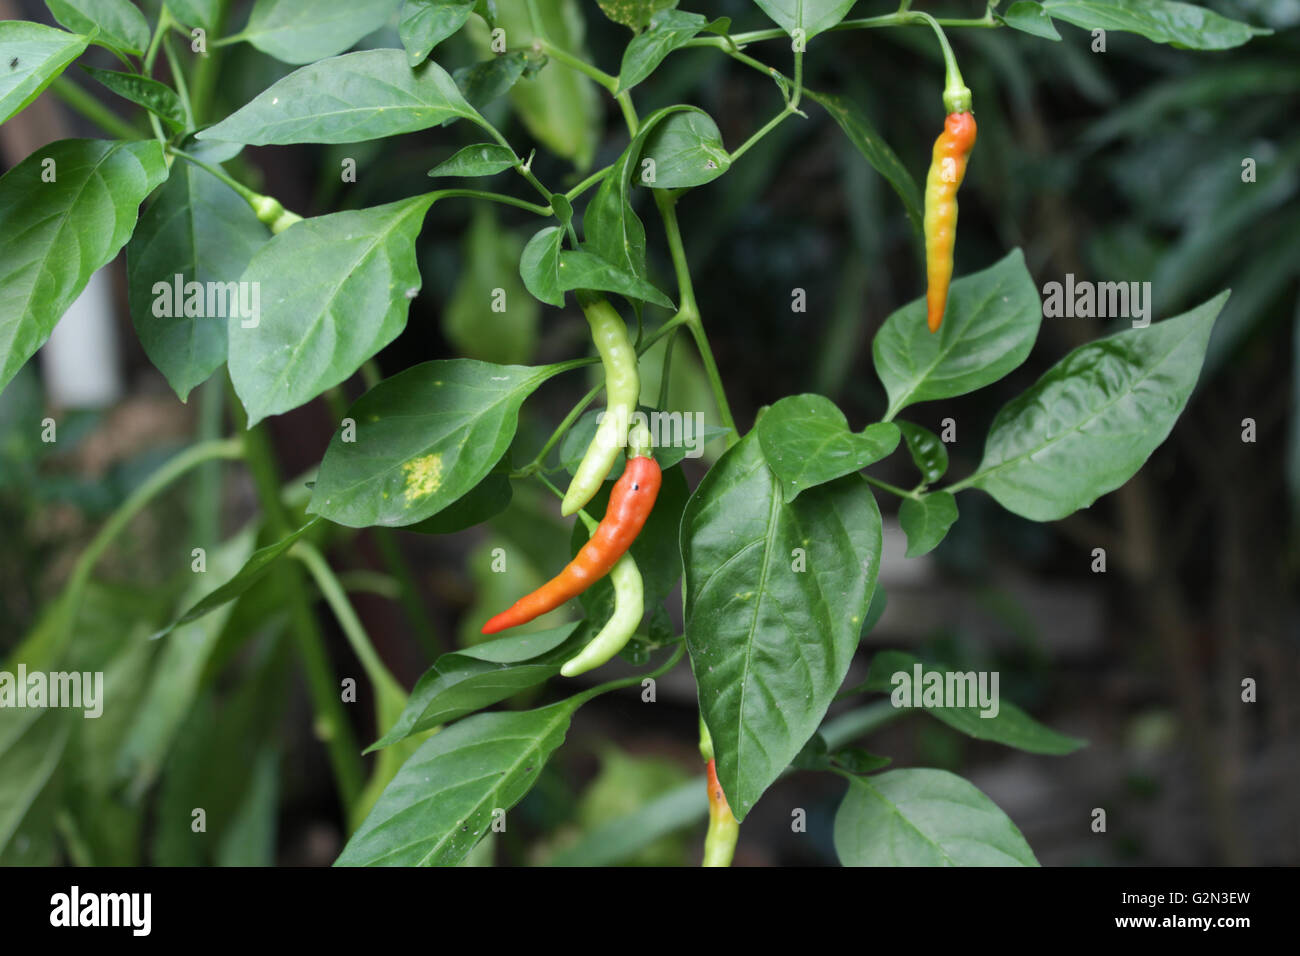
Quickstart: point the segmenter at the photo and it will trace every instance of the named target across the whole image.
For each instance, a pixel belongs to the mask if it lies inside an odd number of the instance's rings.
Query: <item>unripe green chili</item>
[[[268,226],[273,234],[279,234],[296,222],[300,221],[302,217],[285,209],[279,201],[272,197],[263,195],[255,195],[248,199],[258,219],[263,223]]]
[[[640,624],[644,611],[644,591],[642,577],[630,553],[625,553],[615,564],[609,575],[615,593],[615,604],[613,614],[601,630],[580,652],[561,667],[561,674],[566,677],[573,677],[602,665],[611,659],[625,646]]]
[[[598,428],[563,498],[560,512],[565,516],[573,514],[590,502],[604,481],[626,441],[632,413],[636,410],[640,389],[636,352],[628,335],[626,324],[617,311],[604,297],[580,290],[577,297],[591,328],[593,338],[602,361],[606,387],[606,410]]]
[[[730,867],[739,833],[739,823],[731,812],[724,793],[717,778],[715,761],[711,758],[707,763],[707,780],[709,804],[709,823],[704,846],[702,867]]]

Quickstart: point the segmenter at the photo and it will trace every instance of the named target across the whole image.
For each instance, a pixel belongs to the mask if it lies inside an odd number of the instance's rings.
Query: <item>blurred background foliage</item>
[[[1300,488],[1300,203],[1300,138],[1292,122],[1300,97],[1300,0],[1217,0],[1203,5],[1276,32],[1234,50],[1195,54],[1114,32],[1096,54],[1086,33],[1060,23],[1061,43],[1000,29],[949,31],[976,103],[981,132],[962,194],[957,275],[983,268],[1019,245],[1036,280],[1151,281],[1157,321],[1231,287],[1197,392],[1171,437],[1130,484],[1068,520],[1040,527],[1005,514],[977,491],[960,497],[962,519],[932,557],[908,563],[888,541],[882,581],[889,603],[848,680],[857,684],[872,648],[904,645],[961,667],[998,668],[1004,694],[1056,728],[1090,739],[1091,746],[1067,758],[1030,757],[964,738],[922,716],[890,723],[868,745],[900,766],[943,766],[967,775],[1011,814],[1044,864],[1300,863],[1300,620],[1296,600]],[[65,667],[105,670],[110,692],[131,703],[100,722],[48,716],[0,720],[0,863],[329,864],[347,835],[286,628],[287,611],[270,578],[220,613],[151,642],[191,588],[190,541],[214,541],[209,567],[236,567],[266,536],[242,469],[212,464],[152,504],[110,550],[84,600]],[[805,100],[806,119],[788,119],[720,179],[688,194],[678,208],[703,315],[739,425],[747,430],[759,408],[789,394],[820,391],[839,403],[856,429],[881,416],[885,398],[870,365],[870,339],[888,314],[923,291],[919,247],[898,199],[818,104]],[[35,648],[73,563],[101,522],[168,454],[221,425],[222,383],[214,379],[181,408],[127,332],[128,399],[108,410],[47,409],[34,365],[0,394],[0,660],[26,639]],[[703,830],[693,685],[684,668],[662,681],[653,724],[633,696],[604,696],[578,713],[569,741],[501,833],[471,863],[695,863]],[[440,650],[474,640],[480,620],[567,559],[569,533],[546,494],[519,484],[509,507],[480,527],[451,534],[312,532],[339,568],[379,653],[408,688]],[[403,335],[378,358],[386,375],[428,359],[462,354],[495,362],[544,363],[590,350],[580,313],[543,309],[521,289],[516,261],[533,225],[521,212],[448,200],[433,206],[418,247],[424,284]],[[942,62],[929,30],[915,28],[822,34],[806,57],[806,86],[852,99],[920,181],[941,119]],[[374,144],[249,148],[234,162],[240,178],[304,215],[375,205],[431,188],[426,171],[478,137],[462,124]],[[585,79],[558,65],[518,64],[533,74],[481,107],[522,154],[535,142],[539,178],[562,189],[615,158],[627,143],[617,109]],[[773,82],[713,49],[675,52],[634,94],[640,113],[683,100],[708,111],[733,149],[782,105]],[[829,826],[843,783],[799,772],[777,784],[744,825],[738,864],[832,864]],[[1029,361],[1000,384],[959,400],[921,406],[914,420],[935,431],[954,420],[953,477],[974,468],[992,415],[1072,347],[1118,329],[1116,320],[1048,318]],[[629,33],[586,0],[546,3],[552,35],[614,73]],[[283,476],[305,476],[320,458],[338,412],[318,402],[270,422]],[[227,114],[291,69],[243,45],[224,49],[210,120]],[[588,385],[573,375],[541,390],[525,408],[512,457],[527,461]],[[667,406],[716,417],[693,350],[677,341]],[[472,29],[438,46],[438,62],[467,72],[486,57],[486,30]],[[733,18],[733,32],[770,26],[749,0],[684,1],[686,10]],[[671,271],[648,197],[639,196],[655,276],[670,289]],[[363,678],[323,604],[319,613],[336,675]],[[949,16],[981,16],[983,1],[913,4]],[[749,50],[788,73],[791,52],[777,40]],[[508,29],[526,30],[521,0],[495,0]],[[364,707],[349,709],[361,745],[380,733]],[[506,576],[488,570],[496,547],[520,556]],[[642,401],[657,401],[659,360],[648,360]],[[475,308],[497,286],[508,290],[505,313]],[[910,467],[894,458],[879,476],[907,483]],[[693,487],[719,447],[684,467]],[[1242,679],[1258,680],[1259,703],[1241,704]],[[791,806],[807,810],[807,833],[791,832]],[[39,422],[57,419],[58,443],[41,442]],[[190,830],[193,807],[206,808],[207,833]],[[894,4],[863,1],[854,15],[888,12]],[[391,26],[363,45],[399,46]],[[1095,808],[1107,810],[1107,833],[1091,831]],[[793,289],[806,290],[807,312],[791,311]],[[356,160],[357,182],[340,181],[344,160]],[[1094,573],[1094,547],[1107,550],[1106,573]],[[1242,183],[1244,159],[1256,162],[1256,182]],[[27,19],[48,20],[36,3],[22,5]],[[97,133],[69,114],[78,136]]]

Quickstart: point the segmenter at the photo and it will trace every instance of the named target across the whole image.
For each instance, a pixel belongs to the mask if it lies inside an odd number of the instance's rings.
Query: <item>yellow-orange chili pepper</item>
[[[976,125],[972,112],[950,112],[946,119],[944,130],[935,142],[925,192],[924,228],[927,265],[927,321],[931,333],[938,331],[943,320],[953,268],[953,256],[958,209],[956,194],[965,174],[969,155],[976,138]]]

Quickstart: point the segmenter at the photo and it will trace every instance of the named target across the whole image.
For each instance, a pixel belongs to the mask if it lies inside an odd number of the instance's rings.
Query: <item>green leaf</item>
[[[597,255],[584,250],[560,250],[557,279],[563,290],[586,289],[612,292],[669,309],[674,309],[672,301],[649,282],[635,275]]]
[[[31,815],[41,810],[41,795],[54,777],[69,740],[72,720],[68,712],[51,709],[33,712],[30,719],[21,711],[16,712],[18,716],[0,710],[0,722],[16,725],[17,734],[4,734],[0,744],[0,857],[7,860],[14,851],[15,836]],[[47,793],[44,802],[54,802]]]
[[[520,258],[520,274],[526,289],[541,302],[560,308],[564,306],[564,289],[560,286],[559,263],[565,231],[557,225],[540,229],[525,246]]]
[[[1271,30],[1258,28],[1226,18],[1204,7],[1167,0],[1042,0],[1042,5],[1051,17],[1062,20],[1087,30],[1097,29],[1114,30],[1137,33],[1153,41],[1191,49],[1216,50],[1232,48],[1247,43],[1252,36],[1272,34]]]
[[[187,123],[184,108],[178,95],[168,86],[150,78],[128,73],[98,69],[84,64],[80,67],[98,82],[121,97],[154,113],[176,131],[185,130]]]
[[[551,153],[572,161],[581,171],[590,166],[599,140],[604,108],[594,81],[581,73],[551,58],[543,68],[514,85],[510,91],[510,98],[517,115],[532,136]],[[494,0],[497,27],[503,30],[510,48],[526,49],[535,39],[532,16],[537,13],[539,33],[553,45],[581,59],[591,59],[584,49],[585,25],[583,7],[575,0],[549,0],[531,5],[525,0]],[[478,45],[484,56],[490,52],[486,31],[480,31]]]
[[[835,818],[834,839],[837,854],[843,866],[1038,866],[1037,861],[1017,827],[991,800],[969,782],[946,771],[920,768],[895,770],[869,778],[853,777]]]
[[[165,0],[165,4],[176,19],[187,28],[200,27],[211,33],[217,27],[223,0]]]
[[[476,109],[480,109],[509,92],[514,86],[529,70],[530,62],[525,53],[517,52],[494,55],[489,59],[471,66],[457,69],[453,74],[453,78],[468,103]],[[443,120],[445,126],[454,120]]]
[[[454,865],[460,862],[491,828],[494,810],[508,811],[532,788],[550,755],[564,742],[572,715],[584,697],[579,695],[537,710],[479,714],[458,722],[431,737],[408,759],[349,841],[335,866],[411,865]]]
[[[889,315],[873,342],[874,365],[889,397],[888,420],[909,404],[966,394],[998,380],[1023,363],[1032,348],[1042,319],[1041,301],[1020,249],[1015,249],[994,266],[952,282],[944,324],[936,334],[928,331],[924,295]]]
[[[88,38],[39,24],[15,20],[2,20],[0,24],[0,123],[5,122],[28,105],[85,50]]]
[[[756,4],[779,26],[793,36],[796,29],[803,29],[805,41],[834,26],[844,18],[857,0],[755,0]]]
[[[160,638],[168,634],[176,628],[194,621],[245,593],[269,571],[272,564],[292,547],[319,519],[313,517],[296,530],[277,541],[254,552],[233,577],[214,589],[194,604],[169,625],[155,634],[153,638]]]
[[[645,263],[646,236],[644,226],[632,208],[628,194],[630,177],[646,138],[661,121],[676,112],[696,109],[688,106],[678,105],[663,108],[647,116],[628,146],[613,165],[587,206],[583,219],[584,247],[625,271],[644,279],[647,275]]]
[[[633,38],[624,52],[618,76],[618,92],[629,90],[652,74],[662,61],[672,52],[681,47],[707,26],[709,21],[702,15],[673,10],[667,10],[652,17],[649,22],[649,29]]]
[[[874,754],[857,747],[849,747],[838,751],[831,756],[831,760],[837,765],[846,771],[853,774],[862,774],[871,773],[886,766],[891,762],[891,758]]]
[[[978,703],[961,707],[929,706],[921,703],[927,713],[956,730],[974,738],[998,743],[1031,753],[1051,755],[1063,755],[1071,753],[1086,745],[1086,741],[1057,732],[1035,720],[1013,703],[1002,699],[998,695],[996,715],[984,716]],[[867,678],[858,689],[902,696],[912,685],[895,684],[893,675],[905,674],[914,685],[917,665],[922,668],[922,674],[939,673],[944,675],[945,686],[951,669],[940,665],[927,665],[914,655],[900,651],[882,651],[873,658]],[[895,706],[910,706],[913,700],[909,693],[905,700],[894,700]]]
[[[441,655],[430,669],[423,674],[413,689],[399,718],[383,737],[368,748],[366,752],[382,749],[411,736],[454,721],[544,682],[558,675],[562,664],[576,653],[593,634],[585,628],[574,640],[580,621],[555,628],[497,639],[463,650]]]
[[[1034,0],[1015,0],[1004,13],[995,14],[995,18],[1006,25],[1015,29],[1038,37],[1058,41],[1062,39],[1052,22],[1051,18],[1041,3]]]
[[[422,285],[413,246],[433,197],[423,195],[376,207],[335,213],[297,222],[256,250],[240,280],[259,290],[261,315],[250,320],[233,313],[228,321],[229,367],[234,386],[248,413],[250,426],[266,416],[291,410],[350,377],[365,361],[394,339],[405,326],[409,305]]]
[[[149,44],[150,30],[143,13],[127,0],[46,0],[46,5],[57,22],[73,32],[84,35],[97,34],[89,41],[134,54],[142,54]]]
[[[649,800],[632,812],[599,825],[582,835],[578,842],[561,850],[544,864],[551,867],[606,866],[623,861],[662,838],[706,818],[708,813],[708,802],[705,778],[701,775]]]
[[[936,435],[924,427],[905,421],[899,420],[895,422],[899,428],[914,463],[920,472],[924,483],[932,484],[942,478],[948,468],[949,460],[945,443]]]
[[[514,232],[503,230],[490,206],[482,202],[476,205],[464,244],[464,257],[455,291],[442,313],[442,328],[449,342],[465,357],[507,365],[527,363],[532,358],[536,346],[541,308],[523,286],[515,267],[521,255],[522,242]]]
[[[678,0],[597,0],[597,4],[608,19],[627,27],[636,33],[648,26],[658,11],[669,10],[677,5]]]
[[[290,73],[221,122],[198,133],[199,140],[222,139],[253,145],[279,145],[299,143],[353,143],[430,128],[449,118],[479,119],[478,114],[465,100],[452,78],[432,60],[413,70],[407,67],[401,50],[379,49],[352,53],[316,62]]]
[[[289,64],[303,64],[340,54],[364,37],[384,26],[397,8],[401,0],[369,0],[360,4],[354,0],[257,0],[246,25],[239,35],[260,51]],[[402,51],[383,51],[394,53],[405,70],[406,64]],[[389,78],[396,82],[400,75],[395,69]]]
[[[269,233],[243,198],[214,176],[186,161],[174,161],[169,179],[145,213],[127,247],[127,268],[130,310],[136,331],[149,359],[161,371],[182,401],[227,360],[227,315],[208,315],[205,293],[203,315],[189,316],[175,313],[175,276],[182,275],[182,290],[186,282],[201,282],[206,293],[209,283],[233,283],[240,277],[255,251],[268,240]],[[159,294],[171,300],[170,315],[155,315]],[[228,313],[231,301],[223,298]]]
[[[1008,510],[1037,522],[1061,519],[1128,481],[1169,434],[1196,384],[1214,321],[1229,296],[1226,291],[1181,316],[1142,328],[1132,328],[1073,350],[1028,390],[1002,408],[992,423],[979,469],[964,483],[984,489]]]
[[[550,367],[501,366],[465,359],[424,362],[382,381],[351,406],[346,415],[356,422],[355,441],[344,442],[342,429],[335,434],[326,450],[308,510],[348,527],[411,525],[435,514],[477,486],[500,459],[513,439],[521,403],[554,372]]]
[[[923,237],[922,201],[919,189],[911,174],[887,142],[883,139],[862,110],[846,96],[816,93],[805,89],[804,94],[822,106],[838,124],[852,143],[874,169],[884,177],[900,198],[918,241]]]
[[[954,496],[949,491],[933,491],[919,499],[904,499],[899,509],[899,521],[908,541],[906,557],[911,558],[919,557],[934,549],[944,538],[952,525],[958,519],[958,510]]]
[[[479,524],[508,509],[513,497],[513,487],[506,473],[494,471],[461,498],[436,514],[415,524],[406,526],[403,530],[424,534],[445,534],[457,532]]]
[[[132,792],[141,793],[155,781],[175,737],[197,699],[205,669],[216,648],[234,605],[229,602],[220,612],[207,615],[174,633],[165,641],[149,676],[146,694],[125,735],[115,769],[117,776],[133,778]],[[253,555],[256,527],[250,526],[210,551],[205,572],[194,574],[194,583],[187,588],[184,604],[191,605],[203,599],[212,579],[233,582]]]
[[[705,184],[721,176],[730,168],[732,158],[724,146],[716,124],[706,113],[691,110],[666,117],[646,138],[641,156],[642,169],[647,159],[654,162],[654,180],[645,183],[657,189],[689,188]]]
[[[430,171],[428,175],[432,177],[440,176],[477,177],[493,175],[515,165],[516,158],[512,150],[499,144],[481,143],[465,147]]]
[[[404,0],[398,27],[399,37],[406,52],[408,65],[413,68],[422,63],[429,55],[434,47],[460,30],[472,13],[476,0]]]
[[[681,526],[687,644],[699,692],[700,707],[713,738],[719,776],[734,814],[741,820],[815,732],[843,679],[856,649],[876,581],[881,547],[881,518],[865,481],[855,474],[809,490],[792,503],[782,502],[779,483],[767,464],[753,432],[726,452],[703,479],[687,506]]]
[[[822,395],[804,394],[781,399],[760,417],[755,428],[768,466],[780,482],[785,503],[790,503],[803,491],[860,470],[892,453],[899,444],[899,428],[892,423],[874,423],[859,433],[850,432],[846,418],[835,404]]]
[[[136,225],[139,204],[168,176],[161,146],[155,141],[113,142],[75,139],[54,142],[37,150],[0,178],[0,390],[48,337],[59,319],[84,288],[92,274],[115,257]]]
[[[671,308],[672,301],[648,282],[595,254],[584,250],[567,250],[562,248],[564,233],[561,227],[553,226],[539,230],[526,245],[520,258],[520,272],[526,289],[540,301],[563,308],[565,291],[587,289],[615,292],[631,298]]]

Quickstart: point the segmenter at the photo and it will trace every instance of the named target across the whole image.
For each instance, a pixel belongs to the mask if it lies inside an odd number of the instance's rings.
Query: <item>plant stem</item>
[[[179,97],[186,115],[187,130],[193,130],[195,126],[194,116],[187,84],[179,59],[173,47],[170,34],[164,37],[162,46]]]
[[[592,387],[589,391],[570,411],[553,432],[541,449],[530,463],[510,473],[510,478],[522,478],[537,472],[544,466],[545,460],[551,451],[577,420],[604,387],[603,381]]]
[[[906,498],[919,501],[923,496],[913,491],[908,491],[875,478],[866,474],[862,474],[868,483],[873,485],[902,498]]]
[[[613,165],[605,167],[589,176],[577,185],[565,193],[565,197],[571,202],[592,186],[601,181],[612,171]]]
[[[687,327],[696,345],[717,406],[722,425],[729,430],[727,441],[729,447],[739,440],[737,429],[697,305],[675,209],[675,199],[660,190],[654,190],[655,199],[662,218],[678,284],[680,305],[678,314],[675,318]],[[660,332],[665,333],[666,326]]]
[[[420,599],[416,581],[402,553],[399,543],[391,527],[375,526],[371,532],[391,576],[396,579],[400,586],[397,597],[418,639],[432,660],[445,651],[424,604]]]
[[[100,128],[104,132],[121,139],[132,140],[141,138],[142,132],[102,104],[99,100],[65,76],[60,76],[54,80],[49,89],[70,108]]]
[[[288,606],[291,623],[306,672],[316,723],[316,735],[325,743],[345,817],[350,813],[362,791],[364,776],[358,748],[338,692],[339,685],[329,661],[323,637],[306,598],[305,583],[301,570],[296,564],[279,562],[272,569],[281,598]],[[288,517],[280,500],[279,483],[265,422],[247,430],[243,408],[233,396],[233,389],[227,389],[231,397],[231,410],[237,429],[243,429],[244,456],[253,479],[269,531],[282,538],[290,530]]]
[[[306,541],[300,540],[291,547],[291,554],[306,566],[326,600],[377,694],[394,693],[405,696],[405,692],[380,659],[332,569],[319,550]]]
[[[616,94],[618,86],[617,78],[600,70],[594,66],[558,47],[538,35],[533,42],[533,47],[547,56],[585,75],[604,88],[612,95]]]

